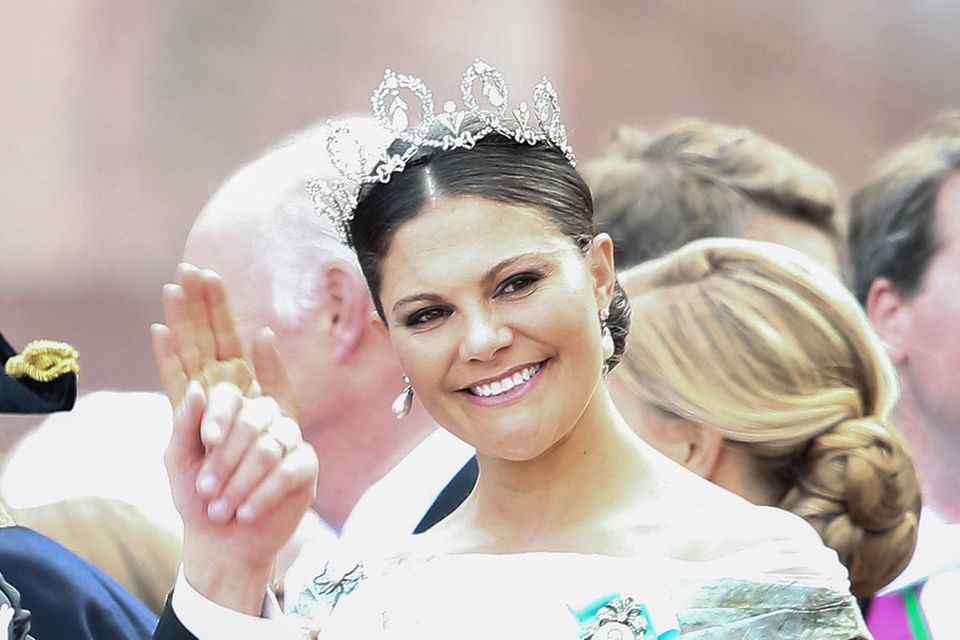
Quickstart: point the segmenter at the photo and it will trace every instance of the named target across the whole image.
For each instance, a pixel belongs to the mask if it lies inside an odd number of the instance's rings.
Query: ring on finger
[[[267,434],[275,440],[279,445],[281,449],[281,456],[285,456],[298,445],[302,440],[299,427],[296,422],[288,419],[282,419],[273,423],[267,430]]]

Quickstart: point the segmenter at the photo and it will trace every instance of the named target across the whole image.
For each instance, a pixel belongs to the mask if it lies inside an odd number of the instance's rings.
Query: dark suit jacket
[[[174,612],[170,603],[170,597],[168,597],[164,608],[160,617],[159,622],[153,635],[153,640],[197,640],[197,638],[184,627]]]
[[[16,588],[20,596],[20,606],[31,612],[30,633],[36,640],[121,640],[150,638],[157,619],[145,606],[104,573],[55,542],[29,529],[16,526],[0,528],[0,572],[5,580]]]

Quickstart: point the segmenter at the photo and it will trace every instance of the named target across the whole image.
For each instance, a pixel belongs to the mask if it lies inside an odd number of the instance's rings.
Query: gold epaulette
[[[49,382],[67,373],[77,374],[79,370],[79,355],[76,349],[68,343],[42,339],[29,342],[20,354],[7,359],[5,366],[5,373],[14,378],[21,378],[26,377],[38,382]]]

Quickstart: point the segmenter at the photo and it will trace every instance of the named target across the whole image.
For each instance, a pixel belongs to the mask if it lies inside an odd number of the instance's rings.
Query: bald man
[[[374,308],[353,253],[340,243],[329,220],[317,215],[305,185],[310,177],[331,177],[334,170],[325,159],[325,127],[317,127],[288,139],[226,180],[202,211],[189,234],[184,251],[184,260],[201,268],[215,270],[223,277],[244,351],[248,354],[257,328],[270,326],[299,398],[300,422],[305,440],[315,447],[323,470],[313,508],[319,519],[308,537],[334,539],[363,492],[395,467],[404,490],[366,507],[360,524],[351,527],[359,538],[411,533],[412,527],[398,513],[417,522],[472,451],[436,427],[418,404],[401,423],[394,418],[390,405],[403,388],[402,374],[385,337],[369,321]],[[11,506],[30,507],[84,494],[122,499],[179,532],[179,521],[171,500],[161,457],[172,425],[169,402],[159,393],[102,391],[80,398],[74,412],[50,419],[22,441],[11,455],[0,485]],[[364,135],[378,136],[370,121],[353,121],[350,126]],[[396,464],[419,443],[419,454],[401,466]],[[136,420],[136,437],[131,436],[131,420]],[[425,464],[435,457],[443,461],[436,466]]]
[[[435,426],[420,408],[399,424],[391,413],[391,402],[403,390],[402,373],[385,337],[374,329],[370,320],[374,307],[353,252],[339,241],[329,220],[315,213],[312,199],[305,186],[310,177],[332,173],[334,168],[321,164],[326,154],[323,127],[292,138],[229,178],[203,209],[189,234],[184,251],[185,262],[218,272],[225,282],[239,335],[248,352],[256,329],[266,326],[273,330],[281,356],[296,389],[304,438],[315,447],[324,469],[314,507],[325,523],[338,532],[361,494],[395,464]],[[353,121],[350,127],[355,130],[372,127],[367,121]]]

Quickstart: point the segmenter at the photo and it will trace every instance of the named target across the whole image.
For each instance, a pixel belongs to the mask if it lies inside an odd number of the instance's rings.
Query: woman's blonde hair
[[[919,485],[913,462],[900,435],[888,419],[898,395],[895,371],[857,302],[836,278],[796,251],[770,243],[731,239],[698,240],[660,259],[620,274],[635,314],[619,376],[655,407],[721,431],[725,439],[745,447],[780,496],[779,506],[808,520],[848,567],[854,594],[869,595],[893,579],[905,567],[915,547],[920,503]]]

